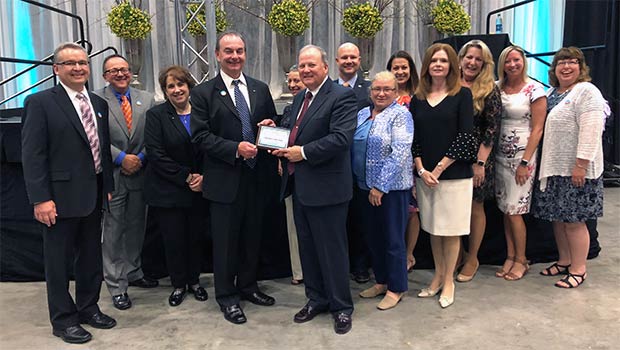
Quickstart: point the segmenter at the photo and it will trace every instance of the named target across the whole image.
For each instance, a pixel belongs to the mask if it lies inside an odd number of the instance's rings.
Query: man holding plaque
[[[355,94],[351,89],[338,85],[329,79],[327,57],[324,50],[314,45],[308,45],[301,49],[299,54],[298,67],[303,82],[307,87],[294,98],[291,111],[289,147],[271,152],[283,158],[283,173],[281,193],[283,199],[288,192],[293,194],[294,212],[304,277],[306,295],[309,301],[293,318],[296,323],[308,322],[322,312],[331,312],[334,318],[334,331],[339,334],[347,333],[351,329],[353,305],[349,287],[349,268],[346,227],[348,203],[352,196],[352,186],[350,148],[356,124],[357,104]]]
[[[218,37],[215,49],[216,58],[220,65],[220,73],[215,78],[197,86],[191,91],[192,111],[190,124],[194,142],[199,146],[205,155],[204,160],[203,196],[210,201],[211,229],[213,240],[214,279],[216,299],[226,320],[236,324],[246,323],[246,317],[239,304],[242,298],[258,305],[269,306],[275,303],[275,299],[259,291],[256,278],[261,238],[261,219],[263,212],[262,200],[258,194],[260,167],[274,162],[265,162],[266,153],[258,150],[255,144],[258,130],[257,123],[276,114],[273,99],[266,84],[249,77],[242,72],[246,58],[246,45],[241,33],[225,32]]]

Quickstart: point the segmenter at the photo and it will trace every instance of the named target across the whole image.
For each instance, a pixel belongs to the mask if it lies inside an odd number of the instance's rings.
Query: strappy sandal
[[[566,265],[561,265],[556,262],[550,266],[541,271],[540,270],[540,275],[547,276],[551,276],[564,275],[568,273],[568,269],[571,265],[570,264]]]
[[[525,267],[525,269],[521,275],[519,275],[515,274],[512,270],[505,274],[504,279],[508,281],[516,281],[521,279],[528,273],[530,268],[529,263],[530,262],[526,259],[522,261],[514,260],[515,264],[519,264]]]
[[[576,288],[582,284],[585,280],[587,276],[587,273],[579,274],[573,274],[568,271],[566,276],[555,283],[555,287],[567,289]],[[573,285],[571,282],[570,284],[571,278],[578,284]],[[562,282],[566,285],[559,284],[557,284],[561,282]]]
[[[507,271],[503,270],[503,266],[495,271],[495,276],[499,278],[504,278],[504,276],[510,271]],[[506,261],[515,261],[513,256],[507,256]],[[505,265],[505,262],[504,263]]]

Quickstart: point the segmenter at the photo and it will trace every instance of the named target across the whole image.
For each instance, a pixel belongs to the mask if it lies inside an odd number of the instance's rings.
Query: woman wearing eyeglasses
[[[352,164],[354,183],[354,200],[351,208],[359,213],[356,217],[363,221],[359,226],[363,227],[372,258],[372,265],[376,280],[376,284],[360,293],[361,298],[372,298],[385,294],[384,298],[376,307],[382,311],[395,307],[408,289],[406,248],[403,237],[407,224],[410,193],[413,181],[411,147],[413,136],[413,121],[409,111],[395,101],[398,96],[398,83],[392,72],[384,71],[375,75],[370,88],[370,96],[372,105],[363,109],[358,113],[357,124],[352,147]]]
[[[545,276],[565,275],[554,286],[562,288],[576,288],[586,280],[586,260],[590,245],[589,236],[585,221],[603,216],[603,183],[602,179],[603,163],[602,136],[605,120],[606,103],[601,93],[590,81],[589,70],[582,51],[575,47],[561,48],[554,56],[549,72],[549,80],[553,88],[548,91],[547,120],[545,126],[539,177],[540,185],[535,191],[535,199],[533,213],[536,217],[553,222],[554,234],[559,254],[559,260],[540,273]]]

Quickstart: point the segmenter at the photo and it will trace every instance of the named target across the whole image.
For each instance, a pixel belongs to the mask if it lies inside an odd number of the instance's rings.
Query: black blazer
[[[25,100],[22,121],[22,160],[27,193],[31,204],[51,200],[55,202],[58,218],[85,217],[95,209],[97,194],[97,182],[90,145],[80,119],[66,91],[60,84],[47,90],[31,95]],[[108,106],[105,101],[90,91],[89,97],[94,109],[93,113],[96,121],[100,145],[101,159],[103,170],[102,207],[108,209],[107,193],[113,192],[112,162],[110,150],[108,114]]]
[[[364,79],[363,73],[360,70],[357,75],[356,83],[352,90],[355,92],[357,103],[357,112],[366,107],[370,106],[371,102],[369,92],[370,94],[370,90],[371,82]],[[338,78],[333,80],[338,85]]]
[[[307,159],[295,163],[295,193],[302,204],[308,206],[321,206],[338,204],[350,200],[352,196],[352,176],[350,154],[350,148],[356,126],[357,106],[355,95],[352,89],[343,87],[328,79],[313,99],[298,129],[295,144],[303,146]],[[307,90],[303,90],[294,99],[291,111],[294,116],[299,113]],[[284,170],[280,196],[284,198],[288,177],[288,172]],[[282,157],[283,169],[287,169],[287,160]],[[295,123],[291,122],[291,130]]]
[[[220,75],[213,79],[196,86],[191,92],[192,109],[191,126],[193,140],[199,147],[204,156],[203,196],[210,200],[223,203],[232,203],[237,196],[243,163],[243,159],[236,157],[238,145],[243,140],[241,122],[231,97]],[[275,105],[267,85],[245,75],[250,99],[250,113],[251,123],[255,136],[258,130],[257,123],[265,119],[273,119],[276,115]],[[257,172],[266,173],[261,167],[272,166],[274,162],[267,159],[270,155],[261,150],[257,157]]]
[[[168,208],[173,207],[190,207],[196,196],[201,197],[200,193],[193,192],[185,181],[190,173],[202,173],[202,166],[198,147],[191,142],[191,138],[170,102],[166,102],[153,107],[146,112],[146,122],[144,132],[146,152],[149,165],[145,170],[144,195],[146,203],[153,206]]]

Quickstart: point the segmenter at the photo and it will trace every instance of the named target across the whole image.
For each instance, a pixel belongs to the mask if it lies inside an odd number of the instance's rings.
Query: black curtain
[[[604,44],[604,48],[589,50],[584,51],[587,63],[591,70],[592,81],[600,90],[609,103],[615,118],[608,120],[604,136],[604,146],[605,160],[614,164],[620,164],[620,71],[619,67],[620,61],[620,2],[613,0],[594,1],[586,0],[566,0],[564,35],[564,46],[590,47]]]

